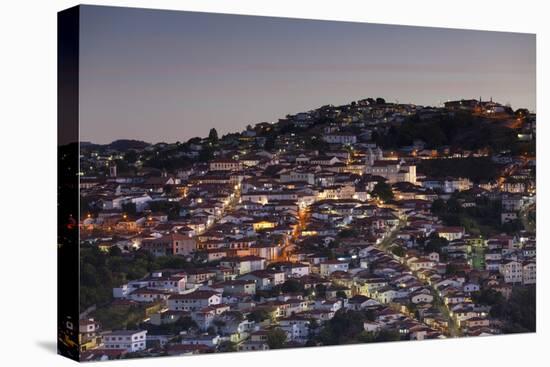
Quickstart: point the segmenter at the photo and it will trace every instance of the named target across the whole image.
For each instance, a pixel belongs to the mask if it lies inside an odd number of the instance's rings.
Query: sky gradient
[[[82,140],[105,144],[117,139],[138,139],[153,143],[184,141],[195,136],[206,136],[212,126],[221,134],[243,130],[246,125],[264,121],[275,121],[285,115],[313,109],[326,104],[342,104],[368,97],[383,97],[389,101],[437,106],[446,100],[481,97],[536,111],[535,35],[526,34],[370,24],[126,8],[82,6],[80,30],[80,136]]]

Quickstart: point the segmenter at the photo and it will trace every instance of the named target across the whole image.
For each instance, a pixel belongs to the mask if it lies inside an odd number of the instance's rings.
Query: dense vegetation
[[[112,300],[112,288],[117,287],[129,280],[138,279],[146,275],[153,270],[167,268],[187,268],[195,266],[181,257],[156,257],[146,252],[136,251],[129,254],[122,254],[119,249],[115,247],[109,252],[103,252],[96,247],[81,245],[81,259],[80,282],[81,286],[80,295],[80,305],[83,310],[93,305],[102,306]]]
[[[375,186],[371,194],[373,197],[378,198],[383,201],[389,201],[393,199],[394,195],[390,185],[384,182],[378,182]]]
[[[183,331],[187,331],[190,329],[197,329],[198,331],[198,326],[195,321],[193,321],[191,317],[187,316],[186,317],[182,317],[172,323],[167,323],[160,325],[154,325],[150,323],[142,323],[139,327],[146,329],[150,335],[176,335]]]
[[[167,214],[169,220],[176,220],[179,216],[180,206],[178,202],[168,201],[152,201],[148,203],[149,209],[153,212],[162,212]]]
[[[145,307],[142,305],[131,305],[127,306],[108,306],[100,307],[93,311],[90,315],[100,322],[104,330],[115,329],[136,329],[138,324],[145,318],[146,314]]]
[[[324,345],[334,345],[349,344],[369,342],[375,342],[401,340],[398,331],[387,330],[374,333],[365,331],[363,326],[365,321],[374,321],[375,317],[373,311],[363,311],[339,310],[332,319],[326,322],[318,334],[313,340]]]
[[[314,290],[310,288],[309,289],[305,289],[304,285],[299,281],[295,279],[287,279],[284,283],[274,286],[268,290],[259,290],[255,293],[257,297],[276,297],[283,293],[299,293],[305,296],[310,296]]]
[[[268,343],[270,349],[278,349],[283,348],[287,340],[287,333],[283,330],[279,328],[275,328],[275,329],[269,331],[267,335],[267,345]]]
[[[502,206],[500,200],[491,200],[485,197],[468,198],[475,202],[475,206],[471,207],[463,207],[459,199],[465,197],[465,194],[455,194],[449,200],[437,199],[432,204],[431,211],[442,219],[445,224],[451,226],[464,226],[467,232],[473,235],[478,235],[489,236],[504,232],[507,233],[514,233],[524,228],[520,220],[515,220],[501,225],[501,220]]]
[[[514,153],[534,149],[528,144],[518,142],[514,130],[495,122],[491,122],[467,113],[461,113],[457,112],[454,116],[450,115],[439,115],[422,121],[418,115],[413,115],[400,125],[390,127],[386,134],[381,133],[374,136],[376,143],[386,149],[397,149],[404,146],[411,146],[415,140],[424,140],[428,149],[437,149],[443,146],[468,150],[475,150],[488,147],[494,151],[510,150]]]
[[[484,305],[491,306],[490,316],[501,319],[505,321],[503,328],[503,333],[513,333],[532,332],[536,331],[536,286],[529,286],[527,287],[514,287],[509,300],[506,300],[502,294],[494,290],[489,289],[478,292],[474,296],[474,301]]]
[[[467,178],[476,183],[493,180],[499,175],[500,167],[489,158],[485,157],[478,158],[446,159],[439,159],[423,160],[419,162],[417,168],[418,172],[431,177],[444,177]]]

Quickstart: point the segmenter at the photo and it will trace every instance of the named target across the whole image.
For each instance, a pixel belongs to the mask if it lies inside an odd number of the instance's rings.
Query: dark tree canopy
[[[218,143],[219,139],[217,131],[215,128],[211,128],[209,132],[209,134],[208,138],[210,142],[214,144]]]
[[[360,342],[360,336],[364,330],[363,326],[365,321],[371,321],[372,316],[368,312],[347,310],[339,310],[331,320],[327,321],[318,336],[319,341],[324,345],[334,345],[355,343]]]
[[[458,178],[467,178],[477,183],[484,180],[491,180],[498,176],[500,167],[489,158],[482,157],[480,158],[446,159],[439,159],[423,160],[419,163],[417,168],[419,172],[434,177],[443,177],[448,176]]]
[[[390,185],[384,182],[378,182],[371,193],[372,196],[381,199],[379,200],[387,201],[391,200],[395,197],[394,196],[392,189]]]
[[[276,328],[268,332],[267,339],[267,345],[268,343],[270,349],[278,349],[283,348],[285,344],[287,339],[287,335],[285,331],[279,328]]]

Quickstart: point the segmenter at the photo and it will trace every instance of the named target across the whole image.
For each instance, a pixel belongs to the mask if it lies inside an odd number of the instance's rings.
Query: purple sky
[[[428,105],[437,105],[449,99],[484,97],[535,111],[535,36],[531,34],[459,30],[338,22],[109,7],[82,6],[80,64],[80,140],[104,143],[123,138],[157,142],[185,141],[193,136],[206,136],[212,126],[221,134],[243,130],[246,125],[264,121],[275,121],[287,114],[305,111],[327,104],[341,104],[368,97],[383,97],[390,101]]]

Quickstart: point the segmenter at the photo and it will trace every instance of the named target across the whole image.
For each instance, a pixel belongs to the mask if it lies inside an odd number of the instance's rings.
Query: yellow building
[[[254,231],[257,231],[265,229],[271,229],[275,227],[276,226],[276,222],[272,221],[268,221],[264,220],[265,221],[261,221],[254,223],[253,222],[253,227]]]

